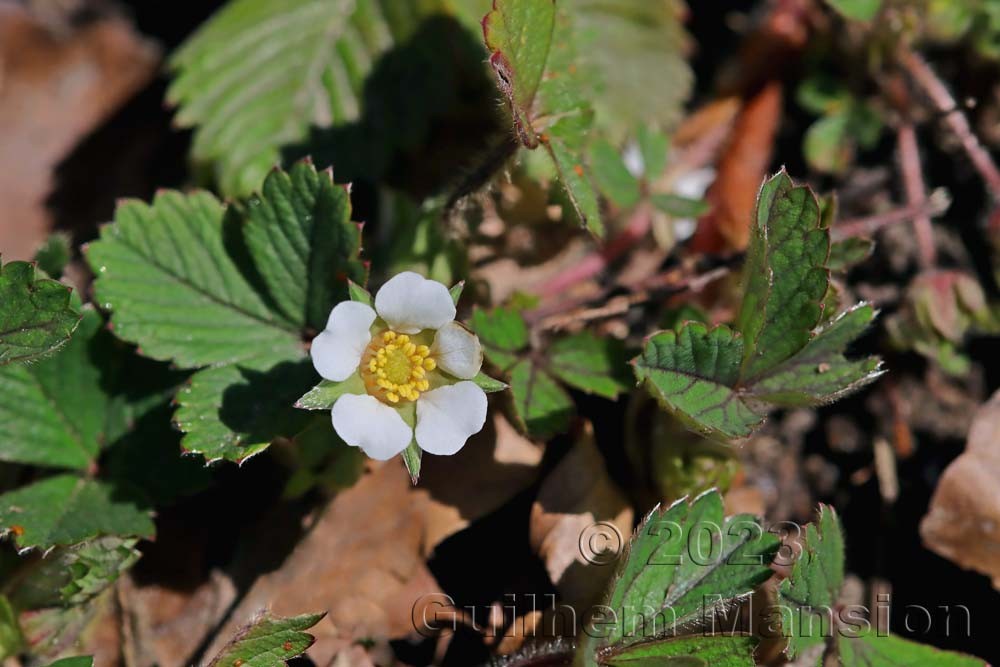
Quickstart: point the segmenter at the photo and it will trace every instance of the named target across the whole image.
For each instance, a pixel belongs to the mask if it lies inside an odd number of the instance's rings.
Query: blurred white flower
[[[355,300],[338,303],[331,312],[325,330],[314,339],[310,353],[317,372],[328,381],[343,382],[357,374],[365,393],[345,393],[332,406],[332,426],[347,444],[359,447],[372,459],[386,460],[404,451],[414,439],[421,449],[431,454],[450,455],[460,450],[470,436],[483,429],[488,405],[484,391],[472,381],[481,369],[484,354],[478,337],[455,320],[456,307],[446,286],[412,272],[402,272],[384,284],[374,298],[374,308]]]

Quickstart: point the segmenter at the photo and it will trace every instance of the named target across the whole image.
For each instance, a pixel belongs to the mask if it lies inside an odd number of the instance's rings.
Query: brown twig
[[[898,157],[907,201],[910,206],[918,205],[926,200],[926,189],[915,130],[911,123],[903,122],[897,130],[897,143]],[[930,217],[922,212],[913,217],[913,224],[918,250],[918,256],[921,267],[925,269],[933,267],[936,263],[936,251]]]
[[[860,236],[870,236],[885,227],[910,221],[920,215],[931,217],[936,217],[945,212],[950,205],[950,200],[945,190],[937,189],[927,199],[917,204],[892,209],[886,212],[864,217],[848,219],[834,225],[831,229],[831,234],[834,240]]]
[[[972,130],[968,120],[945,85],[922,57],[912,50],[904,49],[899,56],[899,61],[916,84],[929,99],[939,113],[943,114],[943,121],[956,137],[973,165],[984,181],[995,202],[1000,203],[1000,171],[989,153],[983,146]]]

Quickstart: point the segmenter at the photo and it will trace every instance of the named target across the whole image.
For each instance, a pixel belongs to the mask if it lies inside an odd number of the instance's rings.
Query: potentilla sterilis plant
[[[471,380],[480,374],[484,354],[478,337],[455,319],[456,307],[447,286],[412,272],[403,272],[388,280],[376,294],[373,307],[357,300],[338,303],[331,312],[325,329],[312,341],[311,356],[317,372],[328,381],[340,383],[344,390],[331,409],[333,428],[347,444],[361,448],[369,457],[383,461],[403,452],[414,441],[424,452],[448,456],[461,450],[468,438],[482,429],[487,414],[487,400],[484,390]]]

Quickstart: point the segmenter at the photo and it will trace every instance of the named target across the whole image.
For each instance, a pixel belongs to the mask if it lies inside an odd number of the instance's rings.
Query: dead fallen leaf
[[[101,18],[65,33],[50,30],[17,3],[4,3],[0,5],[0,168],[5,176],[0,181],[0,243],[5,259],[30,259],[49,231],[50,217],[43,204],[52,187],[53,168],[82,138],[153,77],[160,56],[158,48],[138,35],[129,23],[119,18]]]
[[[566,603],[582,610],[597,600],[613,572],[616,559],[621,554],[632,529],[633,511],[627,500],[608,474],[605,462],[596,446],[592,426],[588,422],[571,450],[544,481],[531,511],[529,539],[532,547],[543,561],[550,577]]]
[[[977,413],[969,433],[965,452],[952,462],[944,472],[932,498],[929,510],[920,525],[920,532],[924,543],[929,549],[967,569],[972,569],[991,577],[994,587],[1000,589],[1000,446],[1000,392],[996,392]]]

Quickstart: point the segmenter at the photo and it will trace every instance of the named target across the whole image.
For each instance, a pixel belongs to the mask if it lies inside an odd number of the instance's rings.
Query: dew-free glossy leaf
[[[485,353],[491,362],[502,370],[508,370],[517,360],[517,353],[528,345],[528,329],[521,315],[515,310],[508,308],[496,308],[489,311],[477,309],[473,312],[471,323],[472,328],[483,344]]]
[[[275,617],[265,612],[239,631],[233,639],[208,663],[208,667],[229,667],[235,664],[245,667],[282,667],[289,660],[300,655],[311,646],[315,638],[304,631],[312,627],[321,620],[325,614],[307,614],[287,618]]]
[[[752,637],[723,635],[723,636],[696,635],[690,636],[673,637],[634,644],[619,651],[611,650],[602,656],[603,663],[614,667],[754,667],[753,653],[756,642]]]
[[[614,399],[631,384],[626,374],[626,362],[624,346],[620,340],[605,338],[599,338],[588,331],[557,339],[548,349],[548,367],[553,375],[570,385],[585,392],[599,395],[607,398]]]
[[[531,359],[525,359],[516,363],[510,370],[510,390],[516,415],[528,434],[535,438],[544,439],[567,430],[574,410],[574,405],[572,399],[547,371],[537,365]]]
[[[643,353],[632,362],[636,377],[662,405],[690,427],[701,432],[726,438],[747,437],[762,420],[733,388],[738,378],[744,345],[739,334],[722,325],[711,330],[703,323],[689,322],[682,325],[678,331],[665,331],[655,334],[646,342]]]
[[[70,288],[54,280],[38,277],[32,263],[17,261],[0,266],[0,366],[14,362],[31,360],[51,352],[68,341],[80,319],[80,314],[70,303]]]

